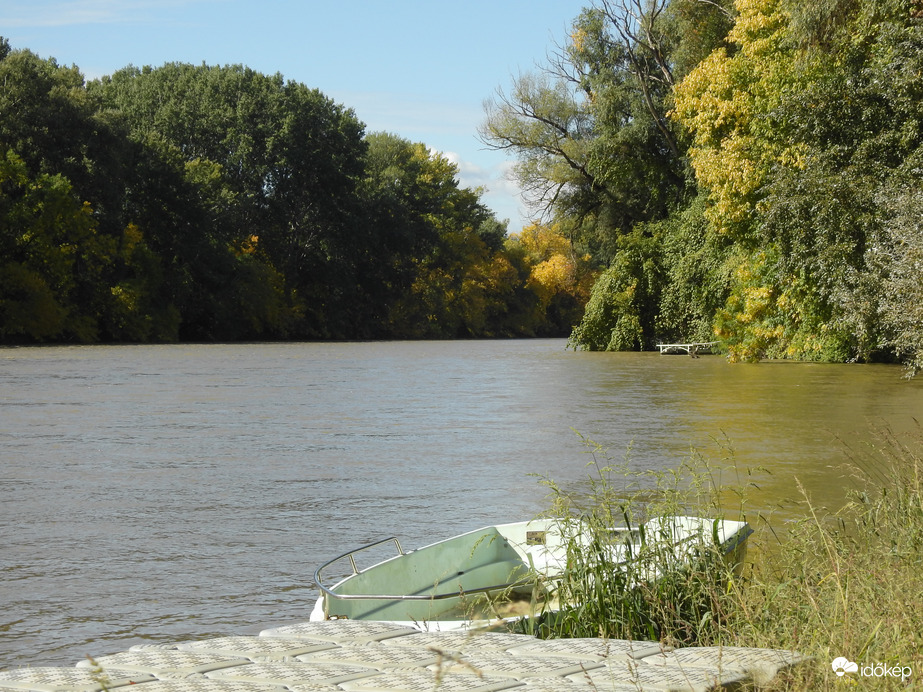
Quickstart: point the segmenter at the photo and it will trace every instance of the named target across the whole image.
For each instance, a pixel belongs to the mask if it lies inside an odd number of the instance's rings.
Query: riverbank
[[[778,689],[833,690],[846,676],[869,688],[902,690],[923,685],[923,438],[900,439],[885,433],[850,459],[861,491],[852,492],[843,507],[819,507],[795,478],[792,486],[804,509],[804,518],[779,535],[763,538],[770,542],[754,563],[748,578],[731,592],[734,609],[725,626],[725,641],[746,641],[754,646],[791,646],[815,658],[817,666],[804,666],[778,682]]]
[[[673,579],[661,579],[640,589],[620,590],[619,582],[607,583],[605,589],[575,594],[574,603],[590,600],[590,607],[575,608],[573,618],[555,624],[543,635],[633,637],[649,635],[665,645],[694,647],[727,646],[799,651],[811,661],[784,671],[761,690],[834,690],[848,682],[879,690],[916,688],[923,679],[923,433],[897,436],[884,429],[861,449],[844,449],[856,488],[839,507],[816,504],[795,475],[791,480],[793,500],[802,508],[802,518],[779,525],[762,516],[747,516],[747,495],[756,488],[751,475],[736,468],[720,469],[693,453],[675,472],[635,473],[609,464],[602,449],[594,449],[595,471],[583,496],[565,495],[551,481],[553,512],[584,516],[600,528],[640,516],[687,514],[748,520],[757,531],[749,542],[751,553],[742,565],[725,564],[719,555],[706,555]],[[736,485],[719,485],[715,478],[730,471],[738,475]],[[603,565],[595,578],[604,581],[612,570]]]

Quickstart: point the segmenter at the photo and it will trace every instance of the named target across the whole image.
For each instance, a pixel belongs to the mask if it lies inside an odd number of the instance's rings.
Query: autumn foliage
[[[517,151],[524,185],[543,194],[536,200],[602,268],[583,317],[570,338],[576,349],[644,349],[662,341],[720,341],[732,359],[784,358],[833,361],[902,359],[913,369],[923,366],[923,326],[905,316],[918,314],[919,248],[923,231],[918,207],[923,190],[923,27],[916,0],[715,0],[597,0],[575,20],[572,32],[538,78],[528,75],[489,105],[482,135],[493,146]]]
[[[127,68],[88,84],[76,67],[67,68],[0,40],[0,343],[73,342],[156,342],[181,340],[435,338],[566,335],[579,317],[583,300],[572,268],[540,269],[537,283],[529,260],[519,249],[506,247],[506,228],[481,201],[482,190],[461,187],[456,164],[438,152],[388,133],[367,133],[352,111],[307,86],[238,66],[215,67],[170,63],[158,68]]]

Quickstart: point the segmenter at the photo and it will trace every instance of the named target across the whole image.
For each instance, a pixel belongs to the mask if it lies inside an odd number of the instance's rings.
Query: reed
[[[551,512],[561,516],[568,546],[568,579],[559,585],[560,612],[554,617],[549,612],[525,626],[540,637],[596,636],[655,640],[674,646],[745,646],[794,650],[812,658],[807,662],[780,674],[763,690],[838,690],[850,682],[869,689],[902,690],[923,684],[923,433],[900,437],[883,430],[875,442],[843,451],[853,486],[839,508],[818,507],[795,479],[803,509],[802,518],[770,531],[766,520],[749,521],[759,532],[750,539],[751,556],[744,565],[725,559],[707,538],[695,549],[688,564],[679,569],[674,556],[650,540],[628,564],[617,565],[607,558],[608,526],[621,525],[636,528],[645,520],[679,514],[744,520],[753,473],[739,474],[730,455],[717,465],[694,452],[674,472],[637,474],[627,463],[611,465],[600,448],[592,447],[591,477],[581,490],[566,492],[546,478],[551,496]],[[857,664],[859,671],[837,676],[831,663],[841,656]]]
[[[87,655],[86,657],[91,664],[90,673],[93,680],[99,688],[100,692],[109,692],[110,688],[110,681],[108,675],[101,665],[91,656]]]
[[[720,550],[715,536],[707,535],[694,544],[686,544],[679,553],[667,536],[644,526],[650,520],[688,514],[713,518],[734,518],[721,509],[723,494],[712,469],[699,454],[691,454],[678,469],[665,472],[637,472],[630,469],[630,458],[619,464],[612,464],[601,447],[585,439],[591,459],[591,472],[584,487],[577,492],[564,492],[554,481],[543,479],[551,494],[550,514],[560,518],[560,531],[566,539],[567,568],[564,578],[555,585],[554,609],[524,624],[528,631],[540,637],[601,637],[661,641],[672,646],[686,646],[717,639],[733,603],[733,585],[740,565]],[[612,533],[612,526],[624,527],[624,532]],[[612,550],[621,543],[624,549]]]
[[[752,575],[741,594],[723,639],[729,643],[797,650],[813,657],[813,662],[799,667],[779,677],[772,689],[815,690],[842,689],[844,683],[853,682],[869,689],[898,690],[923,686],[923,437],[918,432],[901,438],[886,430],[857,452],[847,449],[848,467],[854,487],[841,507],[833,509],[817,506],[799,483],[798,489],[804,509],[803,518],[795,523],[753,565]],[[837,677],[831,663],[840,656],[858,665],[859,671]]]

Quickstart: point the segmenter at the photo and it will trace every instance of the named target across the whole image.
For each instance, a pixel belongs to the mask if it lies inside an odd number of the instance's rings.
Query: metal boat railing
[[[352,550],[342,554],[326,562],[317,568],[314,573],[314,581],[324,594],[338,599],[349,600],[393,600],[408,601],[413,600],[422,601],[441,600],[451,598],[457,598],[463,594],[468,595],[508,589],[513,587],[533,584],[538,579],[536,575],[513,581],[500,584],[463,590],[456,589],[449,592],[433,594],[339,594],[323,583],[321,574],[324,569],[341,560],[348,558],[354,575],[359,574],[361,570],[357,568],[354,556],[358,553],[378,546],[393,541],[398,551],[398,557],[408,554],[404,552],[397,537],[389,537]]]

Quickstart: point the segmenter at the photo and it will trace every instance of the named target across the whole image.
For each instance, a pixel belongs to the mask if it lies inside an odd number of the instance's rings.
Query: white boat
[[[313,575],[321,593],[309,619],[313,621],[335,619],[388,621],[430,630],[473,629],[508,623],[555,609],[554,583],[563,577],[567,561],[567,545],[589,540],[580,523],[573,520],[545,519],[483,527],[406,553],[394,536],[347,552],[321,565]],[[741,563],[751,529],[746,522],[677,516],[652,520],[633,529],[609,528],[606,538],[612,564],[622,566],[641,554],[642,546],[655,544],[661,564],[644,568],[649,573],[679,568],[703,545],[716,546],[734,566]],[[397,554],[365,569],[357,568],[356,554],[393,542]],[[351,573],[331,586],[324,585],[324,569],[348,559]]]

